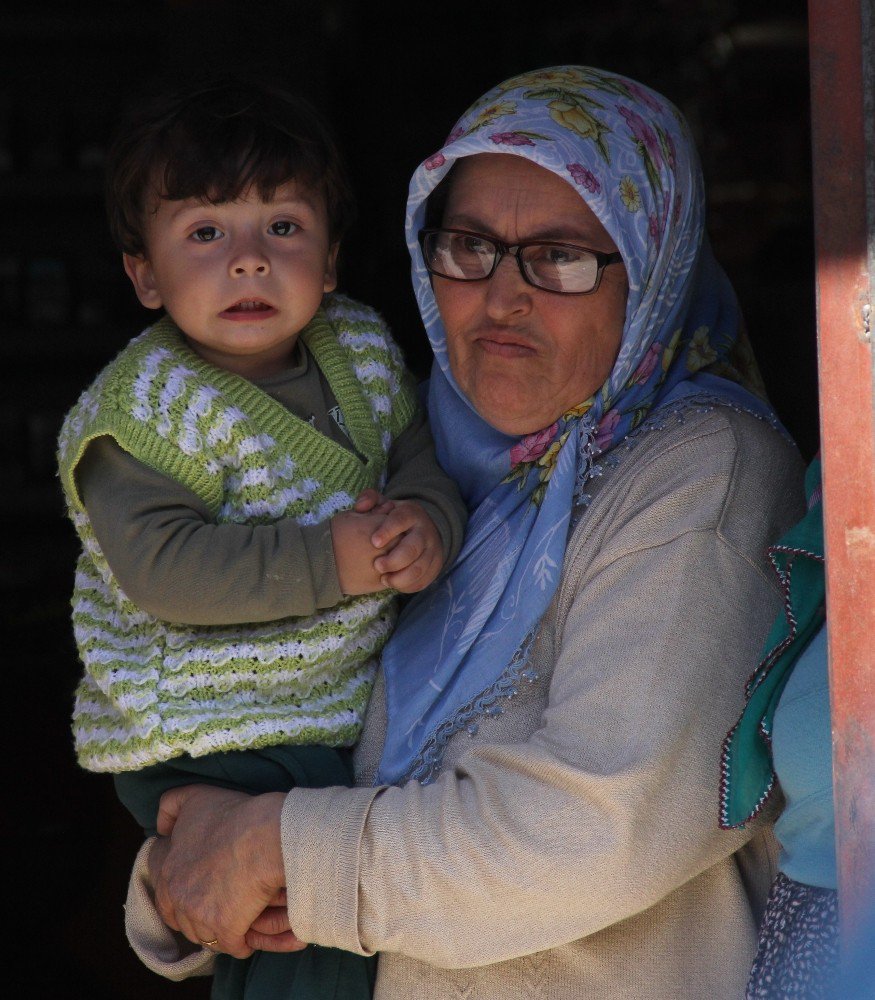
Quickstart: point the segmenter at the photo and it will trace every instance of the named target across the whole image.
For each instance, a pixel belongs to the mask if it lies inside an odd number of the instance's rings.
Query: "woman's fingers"
[[[307,943],[298,940],[291,930],[277,935],[269,935],[251,930],[246,933],[246,944],[255,951],[285,953],[299,951],[307,947]]]
[[[253,922],[250,929],[257,932],[272,935],[280,934],[291,930],[287,908],[277,906],[271,906],[266,908]]]
[[[285,889],[276,895],[283,895],[282,903],[269,906],[255,919],[245,937],[247,945],[256,950],[279,952],[288,952],[300,950],[306,947],[306,943],[299,940],[291,929],[285,902]]]
[[[183,806],[192,793],[199,787],[197,784],[170,789],[161,796],[156,824],[158,834],[162,837],[169,837],[172,833],[173,828]]]
[[[271,907],[280,907],[285,908],[287,905],[287,892],[285,886],[277,891],[273,898],[269,901],[268,906]]]
[[[249,956],[253,949],[244,938],[252,923],[277,896],[284,884],[279,819],[285,796],[279,793],[253,796],[207,786],[190,786],[165,793],[161,801],[161,827],[172,830],[168,848],[162,847],[154,871],[155,903],[163,920],[194,943],[217,940],[212,948],[242,959]]]

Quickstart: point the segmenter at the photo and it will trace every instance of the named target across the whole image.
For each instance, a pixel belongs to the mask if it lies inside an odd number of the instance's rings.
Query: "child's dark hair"
[[[198,198],[214,204],[237,199],[252,186],[264,200],[271,200],[277,187],[293,179],[325,196],[331,242],[338,241],[351,224],[355,209],[351,191],[334,137],[320,114],[304,99],[264,80],[224,75],[181,86],[145,102],[129,113],[109,151],[106,178],[107,207],[112,238],[122,251],[138,257],[146,253],[144,234],[146,216],[156,196],[172,200]]]

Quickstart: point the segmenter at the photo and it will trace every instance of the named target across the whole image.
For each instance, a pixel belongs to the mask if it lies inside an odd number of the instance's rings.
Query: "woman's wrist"
[[[281,819],[286,793],[275,792],[253,796],[242,821],[248,820],[244,827],[249,854],[257,864],[258,877],[265,889],[277,890],[285,887],[285,877],[281,839]]]

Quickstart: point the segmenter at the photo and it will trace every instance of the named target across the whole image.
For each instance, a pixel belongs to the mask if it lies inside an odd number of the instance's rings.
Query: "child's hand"
[[[384,525],[387,515],[376,511],[358,513],[354,510],[340,512],[332,517],[330,527],[339,584],[344,595],[351,596],[374,593],[387,589],[390,585],[383,582],[382,573],[375,568],[375,560],[389,552],[397,543],[396,538],[381,547],[373,545],[372,536]]]
[[[396,507],[394,502],[385,498],[376,489],[370,488],[366,488],[357,498],[354,505],[353,510],[360,513],[372,512],[382,514],[387,514]]]
[[[441,539],[437,528],[421,506],[413,501],[398,501],[386,515],[381,526],[370,536],[374,547],[386,549],[386,554],[379,555],[374,562],[375,569],[380,574],[383,585],[404,593],[414,593],[423,589],[436,579],[441,570],[444,558]]]

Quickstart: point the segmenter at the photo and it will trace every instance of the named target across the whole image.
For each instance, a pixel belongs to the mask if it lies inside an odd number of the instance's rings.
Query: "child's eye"
[[[290,235],[298,229],[297,225],[287,220],[281,220],[270,224],[268,231],[273,235],[282,236],[286,236]]]
[[[204,226],[198,228],[191,234],[191,238],[198,242],[205,243],[211,242],[221,237],[222,233],[216,226]]]

